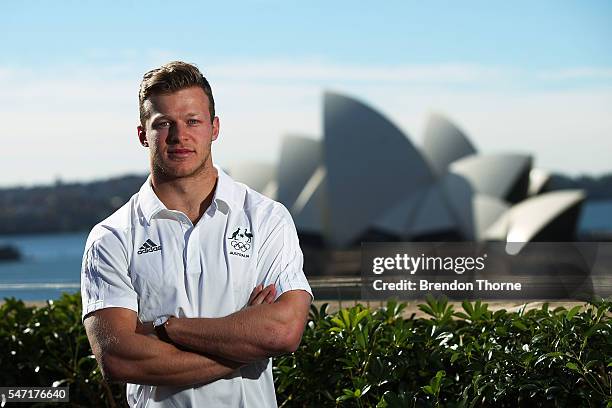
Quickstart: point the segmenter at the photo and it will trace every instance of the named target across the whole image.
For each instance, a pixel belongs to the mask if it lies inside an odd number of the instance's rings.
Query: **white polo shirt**
[[[86,243],[82,266],[81,285],[84,316],[96,310],[111,307],[121,307],[135,310],[143,323],[164,315],[183,317],[222,317],[245,308],[252,289],[259,284],[275,284],[278,296],[290,290],[304,290],[313,294],[303,272],[303,256],[299,246],[296,230],[290,215],[284,206],[233,180],[218,167],[218,182],[212,203],[195,226],[183,212],[167,209],[154,192],[148,179],[128,203],[93,228]],[[176,387],[127,384],[128,405],[135,407],[277,407],[272,374],[272,360],[268,359],[245,366],[226,378],[202,386]]]

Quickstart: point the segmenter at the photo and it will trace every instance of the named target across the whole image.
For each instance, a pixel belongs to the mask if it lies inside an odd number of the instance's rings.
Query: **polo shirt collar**
[[[226,215],[232,206],[233,186],[233,181],[219,166],[213,165],[217,170],[218,174],[216,187],[211,205],[207,212],[209,211],[212,216],[217,209]],[[145,183],[140,187],[138,198],[139,206],[142,214],[149,225],[151,223],[151,219],[160,212],[165,210],[168,211],[167,207],[162,203],[153,190],[151,182],[151,175],[149,174]]]
[[[147,179],[140,189],[138,195],[138,203],[142,214],[148,224],[150,224],[152,218],[161,211],[167,210],[166,206],[162,203],[154,192],[152,187],[151,180],[151,174],[147,178]]]
[[[215,191],[213,198],[212,205],[215,209],[215,210],[219,210],[225,214],[227,214],[233,203],[234,182],[219,166],[215,165],[214,166],[217,170],[218,174],[217,183]]]

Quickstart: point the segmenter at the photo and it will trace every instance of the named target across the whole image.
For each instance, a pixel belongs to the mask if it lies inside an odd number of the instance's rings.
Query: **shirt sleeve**
[[[131,309],[138,313],[138,297],[128,274],[127,250],[116,235],[108,231],[96,237],[96,228],[90,235],[83,257],[81,274],[82,318],[94,311],[112,307],[121,307]]]
[[[314,300],[312,291],[303,271],[303,257],[294,223],[288,211],[283,205],[279,217],[272,216],[268,221],[272,224],[268,234],[264,237],[264,241],[259,252],[258,266],[263,276],[259,281],[265,286],[274,283],[276,288],[276,298],[286,292],[294,290],[303,290],[308,292]]]

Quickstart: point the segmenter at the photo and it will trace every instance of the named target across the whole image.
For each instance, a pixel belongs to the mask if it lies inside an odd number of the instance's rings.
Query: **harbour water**
[[[0,236],[0,245],[9,244],[16,247],[22,253],[22,259],[18,261],[0,262],[0,298],[13,297],[27,301],[53,299],[59,298],[62,292],[78,292],[80,287],[80,272],[82,255],[88,232],[80,232],[78,233],[30,235],[16,236]]]

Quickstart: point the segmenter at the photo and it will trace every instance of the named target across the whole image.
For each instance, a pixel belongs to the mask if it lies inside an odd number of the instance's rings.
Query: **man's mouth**
[[[192,154],[194,153],[194,151],[189,149],[174,149],[168,151],[168,156],[172,159],[181,159],[186,158]]]

